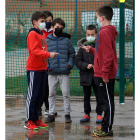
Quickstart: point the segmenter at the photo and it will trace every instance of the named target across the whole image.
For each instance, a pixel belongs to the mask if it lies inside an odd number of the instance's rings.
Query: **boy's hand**
[[[103,79],[104,83],[108,83],[109,81],[109,79]]]
[[[91,46],[81,46],[81,48],[86,50],[86,52],[89,52]]]
[[[87,69],[89,69],[93,68],[93,65],[92,64],[88,64]]]
[[[58,57],[56,56],[61,54],[54,52],[50,52],[50,58],[53,58]]]

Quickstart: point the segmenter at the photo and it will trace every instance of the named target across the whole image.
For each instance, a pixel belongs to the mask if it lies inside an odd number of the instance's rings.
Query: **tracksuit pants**
[[[65,74],[67,75],[62,74],[60,75],[48,75],[49,91],[49,115],[54,115],[55,111],[56,99],[56,95],[58,84],[59,83],[60,83],[60,87],[63,95],[64,105],[65,115],[69,115],[71,111],[70,104],[70,84],[69,75]]]
[[[28,88],[28,92],[26,98],[25,116],[26,117],[25,122],[26,123],[30,120],[32,120],[34,122],[38,120],[39,119],[39,115],[40,107],[43,97],[45,91],[46,77],[46,72],[44,71],[38,72],[40,71],[27,71]]]
[[[46,82],[45,91],[42,102],[41,103],[41,108],[43,104],[43,101],[45,105],[45,109],[48,110],[49,110],[49,101],[48,100],[49,92],[48,79],[48,73],[46,73]]]
[[[95,96],[96,96],[96,111],[97,115],[102,115],[102,111],[103,112],[101,107],[98,93],[98,87],[95,83],[93,78],[92,80],[92,84],[89,86],[83,86],[84,96],[84,110],[85,114],[90,114],[91,110],[90,98],[91,96],[91,86],[93,88]]]
[[[104,111],[104,116],[102,121],[101,126],[102,131],[107,132],[109,132],[112,128],[114,116],[115,107],[114,102],[114,91],[115,79],[109,79],[109,82],[108,83],[104,83],[102,78],[96,77],[94,79],[96,84],[98,85],[98,90],[99,96],[101,103],[102,110]]]

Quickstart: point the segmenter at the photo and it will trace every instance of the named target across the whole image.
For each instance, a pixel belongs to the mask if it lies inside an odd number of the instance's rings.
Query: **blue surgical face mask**
[[[46,28],[49,29],[51,28],[51,22],[46,22]]]
[[[97,23],[99,27],[102,27],[102,23],[100,21],[99,23],[99,18],[97,18]]]

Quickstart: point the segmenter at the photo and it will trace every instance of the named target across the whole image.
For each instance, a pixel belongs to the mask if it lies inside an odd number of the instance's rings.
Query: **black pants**
[[[104,115],[103,120],[101,124],[102,130],[105,132],[109,132],[112,128],[114,116],[115,107],[114,102],[114,91],[115,79],[109,79],[109,82],[108,83],[104,83],[102,78],[96,77],[94,79],[96,84],[98,85],[98,90],[99,96],[101,103],[102,110],[104,111]]]
[[[83,86],[84,96],[84,110],[85,114],[90,114],[91,110],[90,98],[91,96],[91,86],[93,88],[95,96],[96,96],[96,111],[97,115],[102,115],[102,112],[104,111],[102,111],[99,99],[98,92],[98,87],[95,83],[93,78],[92,80],[92,84],[89,86]]]
[[[41,103],[41,108],[43,104],[44,101],[45,107],[46,108],[44,109],[49,110],[49,104],[48,100],[49,92],[48,79],[48,73],[46,77],[46,82],[45,91],[42,102]]]

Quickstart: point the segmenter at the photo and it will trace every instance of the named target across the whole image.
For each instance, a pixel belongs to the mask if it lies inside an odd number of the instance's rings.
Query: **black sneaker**
[[[55,116],[57,116],[57,112],[55,112]]]
[[[65,115],[65,122],[67,123],[71,123],[72,119],[71,121],[71,116],[69,115]]]
[[[55,116],[53,115],[48,115],[48,116],[45,120],[44,122],[47,123],[54,122],[55,120]]]

